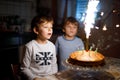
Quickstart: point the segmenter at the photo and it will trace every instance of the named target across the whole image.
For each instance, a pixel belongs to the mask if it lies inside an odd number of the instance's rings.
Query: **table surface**
[[[56,74],[51,76],[52,78],[50,79],[55,80],[120,80],[120,59],[117,58],[107,57],[106,56],[105,61],[106,62],[105,66],[97,68],[91,68],[87,67],[85,68],[80,66],[76,66],[68,63],[66,64],[66,61],[64,65],[66,65],[67,65],[68,69],[57,73]]]

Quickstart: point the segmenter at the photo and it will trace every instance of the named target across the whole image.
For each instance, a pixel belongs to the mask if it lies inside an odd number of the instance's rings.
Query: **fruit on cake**
[[[68,62],[75,65],[86,66],[99,66],[104,65],[104,59],[105,57],[100,53],[95,51],[87,50],[89,51],[83,50],[79,51],[75,51],[71,53],[68,59]]]

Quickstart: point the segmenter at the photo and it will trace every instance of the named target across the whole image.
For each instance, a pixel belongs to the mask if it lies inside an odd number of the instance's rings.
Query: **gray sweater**
[[[47,40],[47,44],[39,44],[34,40],[31,41],[24,46],[26,46],[25,57],[24,55],[21,67],[22,72],[28,77],[28,80],[32,80],[34,79],[32,78],[45,76],[53,74],[57,72],[57,65],[56,61],[57,63],[56,57],[56,53],[55,46],[52,42],[48,41]]]

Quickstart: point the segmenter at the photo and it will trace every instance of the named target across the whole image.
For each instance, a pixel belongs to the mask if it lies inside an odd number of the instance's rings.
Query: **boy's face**
[[[77,26],[74,24],[68,23],[70,24],[68,24],[64,27],[63,32],[65,32],[65,35],[71,37],[73,37],[77,34],[78,26]]]
[[[39,36],[37,37],[43,40],[46,40],[51,38],[53,31],[52,27],[53,27],[52,23],[50,22],[46,22],[40,25],[39,26],[36,32],[36,34]]]

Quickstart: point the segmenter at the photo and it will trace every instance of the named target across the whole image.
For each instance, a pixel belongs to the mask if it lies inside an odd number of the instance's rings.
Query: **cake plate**
[[[63,60],[63,65],[67,68],[71,70],[77,71],[76,75],[77,73],[77,77],[79,75],[80,80],[102,80],[100,79],[105,80],[101,78],[104,78],[105,76],[105,79],[109,80],[115,80],[115,78],[113,74],[111,74],[111,70],[110,69],[111,67],[115,67],[117,69],[120,69],[120,60],[115,58],[105,57],[105,65],[101,66],[90,67],[84,66],[86,67],[82,66],[74,65],[68,62],[68,60],[67,58],[64,62]],[[120,71],[120,70],[117,70],[119,71]]]

